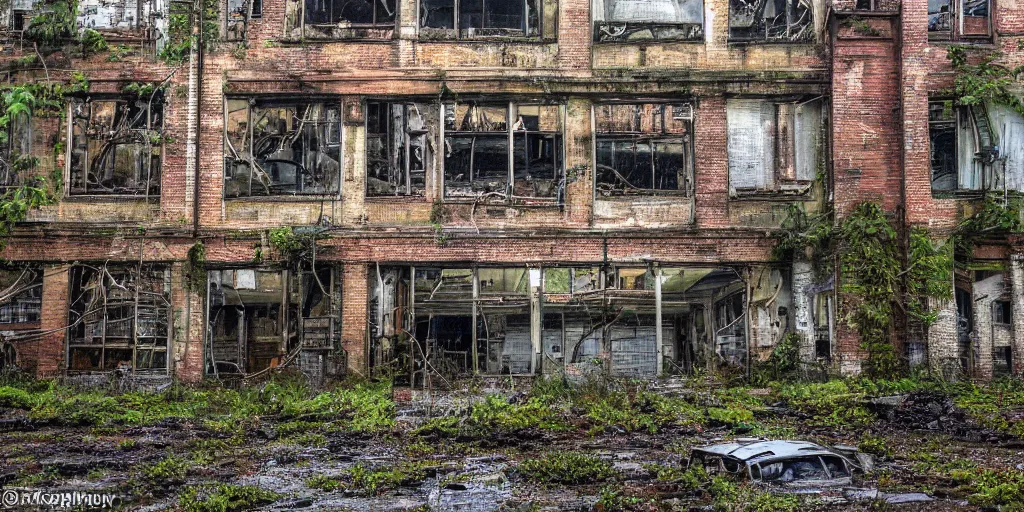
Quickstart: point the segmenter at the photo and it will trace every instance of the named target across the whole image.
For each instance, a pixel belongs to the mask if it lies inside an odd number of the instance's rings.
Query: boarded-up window
[[[73,195],[119,195],[158,196],[160,191],[163,120],[163,96],[158,91],[154,96],[75,100],[71,103],[71,143],[69,193]]]
[[[688,194],[692,189],[692,105],[688,104],[605,104],[595,106],[597,169],[597,189],[603,195],[646,194],[661,192],[674,192]]]
[[[704,34],[703,30],[704,4],[703,0],[592,0],[594,23],[594,42],[609,41],[627,41],[656,39],[667,40],[701,40]]]
[[[729,38],[735,40],[793,42],[809,41],[814,38],[813,8],[811,0],[729,0]]]
[[[562,109],[561,105],[489,103],[450,103],[444,105],[445,131],[445,197],[497,197],[562,199],[565,184],[564,179],[562,132]]]
[[[331,102],[243,99],[228,99],[226,103],[224,194],[226,198],[238,197],[284,195],[332,195],[339,193],[341,165],[340,154],[341,139],[340,102]]]
[[[424,103],[402,103],[368,102],[366,106],[367,134],[366,156],[367,160],[367,196],[407,195],[422,195],[425,189],[427,170],[433,167],[436,129],[439,122],[439,112],[437,106]]]
[[[802,187],[816,177],[821,157],[822,101],[775,103],[770,101],[754,99],[732,99],[727,106],[728,148],[730,186],[733,191],[783,190]]]

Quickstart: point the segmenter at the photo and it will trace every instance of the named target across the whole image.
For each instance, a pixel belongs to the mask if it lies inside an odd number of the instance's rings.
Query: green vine
[[[220,4],[219,0],[196,0],[191,4],[172,3],[172,8],[169,14],[167,41],[159,56],[168,64],[178,64],[184,61],[189,55],[198,42],[198,34],[192,29],[199,23],[199,9],[203,9],[202,39],[206,48],[210,48],[218,39],[220,34],[218,21],[219,17]]]
[[[32,18],[29,26],[25,31],[24,35],[26,39],[44,47],[59,47],[66,41],[74,38],[76,30],[77,2],[64,0],[47,0],[36,4],[36,9],[40,13]]]
[[[451,220],[451,214],[441,199],[435,199],[432,205],[429,221],[434,231],[434,241],[437,246],[444,246],[450,240],[450,236],[444,230],[443,225]]]
[[[207,276],[206,269],[206,248],[202,241],[198,241],[188,250],[186,263],[184,263],[183,270],[185,278],[184,283],[187,291],[204,293],[206,289]]]
[[[270,244],[293,268],[303,267],[304,263],[312,261],[315,255],[316,241],[327,237],[321,228],[298,228],[302,231],[287,227],[269,229],[268,236]],[[262,250],[258,258],[263,258]]]
[[[955,104],[963,106],[979,105],[990,102],[1009,107],[1019,114],[1024,116],[1024,103],[1021,98],[1011,92],[1010,88],[1024,71],[1024,65],[1011,68],[994,63],[1002,54],[994,53],[982,57],[978,64],[974,65],[969,63],[967,48],[963,46],[951,46],[946,53],[956,74],[952,93],[955,98]]]
[[[954,242],[948,240],[936,245],[928,235],[927,230],[921,227],[913,227],[909,235],[907,280],[907,313],[927,325],[934,323],[937,318],[937,311],[931,309],[926,302],[927,298],[950,300],[953,295]]]
[[[6,246],[8,237],[13,230],[15,225],[25,219],[29,211],[44,205],[52,204],[53,198],[48,191],[45,178],[37,177],[32,183],[28,183],[7,191],[0,197],[0,249]]]

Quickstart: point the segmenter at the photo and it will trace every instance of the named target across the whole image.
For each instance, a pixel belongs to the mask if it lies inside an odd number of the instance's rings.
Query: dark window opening
[[[340,104],[326,102],[272,101],[241,99],[227,99],[226,104],[224,194],[225,198],[284,195],[334,195],[340,191],[341,154]]]
[[[75,100],[71,104],[71,141],[69,193],[73,195],[114,195],[159,196],[161,176],[163,119],[163,95],[158,91],[151,97]]]
[[[648,1],[626,0],[597,0],[594,9],[594,42],[615,41],[666,40],[701,40],[703,36],[704,4],[703,0],[658,0]]]
[[[986,110],[980,105],[968,107],[954,107],[945,102],[938,101],[929,103],[929,125],[930,157],[932,177],[931,182],[933,192],[977,191],[991,188],[995,183],[992,162],[996,153]]]
[[[17,330],[20,325],[29,324],[28,327],[37,327],[40,320],[42,296],[43,275],[40,268],[31,266],[20,268],[6,267],[0,269],[0,324],[3,330]]]
[[[992,322],[999,324],[1012,324],[1012,308],[1011,301],[1002,300],[992,302]]]
[[[330,24],[356,26],[384,26],[393,27],[396,19],[396,0],[305,0],[305,24]]]
[[[821,100],[792,103],[775,103],[770,101],[754,99],[730,99],[727,104],[728,150],[730,187],[732,193],[767,191],[801,193],[806,192],[817,175],[822,156],[821,134],[823,122],[823,112]]]
[[[76,371],[109,371],[118,369],[165,371],[168,364],[167,352],[170,332],[170,273],[166,267],[147,265],[92,266],[80,265],[71,269],[68,345],[68,369]]]
[[[262,0],[227,0],[227,13],[225,17],[225,39],[234,41],[237,40],[245,40],[247,31],[249,20],[262,17]]]
[[[596,106],[597,190],[603,196],[655,193],[672,191],[689,195],[693,186],[691,180],[693,165],[692,106],[688,104],[673,105],[659,104],[614,104]]]
[[[565,185],[564,178],[562,131],[562,111],[559,105],[501,104],[445,104],[445,196],[449,198],[465,197],[528,198],[562,199]]]
[[[992,359],[993,357],[993,376],[995,377],[1011,375],[1013,368],[1013,355],[1012,347],[1008,346],[993,347]]]
[[[812,40],[814,36],[813,10],[810,2],[806,0],[730,0],[729,21],[729,36],[731,40],[744,41],[788,42],[803,42]]]
[[[459,36],[469,38],[480,36],[538,36],[541,32],[541,21],[543,17],[540,11],[542,0],[420,0],[420,26],[427,29],[452,30],[457,26]]]
[[[9,120],[3,134],[4,139],[0,146],[0,191],[6,188],[19,186],[23,181],[23,174],[34,169],[34,160],[32,156],[33,134],[32,117],[26,114],[14,114]]]
[[[367,196],[424,195],[428,169],[433,168],[435,127],[439,115],[437,107],[422,103],[401,103],[367,102],[366,107],[367,133],[366,165],[367,171]]]

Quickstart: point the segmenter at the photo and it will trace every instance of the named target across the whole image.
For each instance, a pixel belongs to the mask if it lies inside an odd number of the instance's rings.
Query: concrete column
[[[937,320],[928,326],[927,337],[927,346],[929,365],[933,371],[947,379],[956,379],[961,372],[959,357],[958,340],[957,312],[955,299],[943,300],[928,298],[928,307],[937,312]]]
[[[204,299],[199,291],[187,291],[184,286],[185,278],[182,263],[174,263],[171,268],[171,302],[173,306],[171,343],[168,358],[171,366],[169,369],[173,377],[182,382],[199,382],[205,373],[205,348],[206,316]]]
[[[654,269],[655,303],[656,308],[655,311],[655,329],[656,347],[657,351],[656,356],[656,367],[655,376],[660,375],[664,370],[664,354],[662,324],[663,315],[662,306],[662,269],[658,267]]]
[[[799,337],[799,353],[801,362],[813,362],[815,358],[815,345],[814,332],[815,328],[812,307],[812,297],[808,289],[813,282],[813,265],[808,261],[794,260],[792,265],[791,291],[793,312],[795,320],[794,330]]]
[[[1014,254],[1011,258],[1010,266],[1012,290],[1012,325],[1013,329],[1012,346],[1012,360],[1013,364],[1012,373],[1016,376],[1021,376],[1024,371],[1024,255]]]
[[[998,300],[1003,291],[1004,274],[999,273],[974,283],[972,294],[973,306],[974,325],[972,349],[974,354],[974,378],[981,380],[990,380],[992,376],[993,346],[992,303]]]
[[[541,289],[541,269],[537,268],[529,269],[531,324],[531,337],[532,353],[530,374],[537,374],[541,371],[542,365],[542,335],[543,317]]]
[[[365,160],[365,131],[365,114],[359,97],[350,97],[345,100],[345,122],[343,128],[341,203],[342,218],[334,221],[346,225],[361,225],[365,210],[364,205],[366,183]]]

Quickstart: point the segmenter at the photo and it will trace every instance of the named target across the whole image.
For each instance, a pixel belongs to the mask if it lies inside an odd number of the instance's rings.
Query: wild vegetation
[[[689,448],[739,436],[810,439],[825,444],[853,444],[876,457],[875,471],[858,477],[858,484],[887,491],[924,491],[940,499],[932,508],[945,511],[978,506],[1012,508],[1020,499],[1024,481],[1010,461],[1024,434],[1024,384],[1011,380],[985,385],[946,382],[919,375],[889,380],[862,378],[812,382],[794,379],[791,374],[760,372],[759,387],[729,385],[698,375],[681,382],[685,392],[674,392],[651,382],[595,378],[571,383],[561,378],[539,379],[528,392],[485,391],[477,381],[428,401],[436,406],[410,415],[408,403],[396,403],[389,382],[351,381],[323,390],[312,390],[298,377],[284,375],[245,389],[175,386],[159,391],[80,388],[66,382],[5,379],[0,386],[0,458],[10,471],[4,485],[45,489],[83,476],[132,504],[162,504],[176,510],[251,510],[271,504],[303,503],[327,510],[363,510],[369,504],[395,503],[412,496],[417,510],[446,510],[443,496],[467,493],[513,510],[536,510],[546,505],[588,510],[683,510],[703,506],[722,511],[821,510],[836,508],[822,496],[781,494],[685,465]],[[875,397],[903,396],[904,406],[880,406]],[[869,502],[848,507],[890,506]]]

